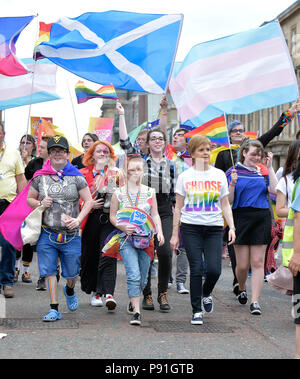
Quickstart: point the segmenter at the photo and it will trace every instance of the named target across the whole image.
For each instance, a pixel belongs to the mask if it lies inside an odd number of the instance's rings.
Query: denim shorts
[[[38,260],[38,264],[41,277],[56,275],[58,259],[59,257],[62,271],[61,275],[65,278],[74,278],[79,275],[81,251],[81,238],[78,233],[70,235],[65,235],[65,242],[55,242],[57,234],[43,227],[42,231],[36,247]]]

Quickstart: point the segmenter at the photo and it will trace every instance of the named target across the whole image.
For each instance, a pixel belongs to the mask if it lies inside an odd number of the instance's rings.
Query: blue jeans
[[[55,232],[51,233],[47,228],[46,232],[43,228],[36,247],[38,260],[38,264],[41,277],[56,275],[58,257],[60,258],[62,273],[62,277],[69,279],[75,278],[79,275],[81,250],[81,238],[78,234],[74,236],[74,235],[67,236],[67,242],[64,243],[54,242],[54,238]]]
[[[210,295],[221,274],[222,264],[222,252],[223,230],[222,226],[207,226],[181,223],[181,227],[182,237],[190,267],[190,294],[193,313],[200,312],[202,311],[202,303],[201,305],[202,296],[206,297]],[[206,276],[204,284],[202,286],[202,277],[204,273],[203,260],[203,253],[205,260],[205,272]]]
[[[129,241],[126,241],[120,250],[120,254],[124,263],[126,274],[127,280],[128,294],[129,298],[136,297],[140,296],[147,282],[148,273],[150,265],[150,258],[148,254],[142,249],[137,249],[133,247]]]
[[[16,259],[16,249],[6,240],[4,238],[0,232],[0,246],[2,247],[1,251],[0,272],[0,285],[5,286],[13,286],[14,282],[15,261]]]

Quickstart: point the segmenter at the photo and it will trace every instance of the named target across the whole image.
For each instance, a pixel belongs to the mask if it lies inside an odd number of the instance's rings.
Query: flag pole
[[[226,115],[224,112],[224,118],[227,132],[227,136],[229,149],[232,163],[232,166],[234,166],[234,162],[231,146],[231,144],[228,131],[227,123],[226,119]]]
[[[74,120],[76,129],[77,139],[77,143],[80,143],[79,134],[78,128],[76,115],[73,101],[69,86],[68,81],[65,70],[64,71],[64,76],[68,92],[71,104],[72,107]]]

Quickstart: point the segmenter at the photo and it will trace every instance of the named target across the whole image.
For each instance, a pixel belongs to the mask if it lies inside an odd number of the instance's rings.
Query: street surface
[[[21,283],[21,274],[15,286],[15,298],[5,300],[0,294],[0,332],[8,335],[0,340],[0,358],[39,359],[81,358],[88,359],[175,359],[179,361],[185,359],[293,359],[295,355],[294,323],[291,314],[291,297],[282,295],[265,283],[262,292],[260,302],[262,309],[262,316],[252,316],[249,311],[249,303],[244,306],[239,304],[232,292],[232,275],[229,258],[223,260],[223,273],[213,293],[214,301],[214,313],[204,316],[204,325],[190,325],[191,309],[189,295],[177,294],[175,284],[169,290],[168,298],[172,308],[171,313],[161,313],[155,298],[155,311],[142,311],[142,327],[128,325],[131,316],[125,312],[128,301],[125,273],[122,262],[118,262],[118,276],[115,297],[118,304],[114,313],[108,313],[105,307],[101,308],[90,307],[89,296],[81,292],[79,281],[76,286],[79,303],[79,309],[74,313],[68,311],[62,291],[65,282],[62,277],[59,283],[59,309],[63,316],[62,320],[51,323],[45,323],[40,320],[49,310],[48,292],[35,290],[38,277],[36,258],[34,253],[34,261],[31,266],[33,284]],[[157,279],[153,279],[152,291],[156,299]],[[248,295],[250,295],[250,279],[248,279]]]

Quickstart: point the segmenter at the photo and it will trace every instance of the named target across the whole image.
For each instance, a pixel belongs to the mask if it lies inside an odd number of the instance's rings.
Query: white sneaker
[[[90,302],[91,306],[98,307],[102,307],[103,305],[103,303],[100,295],[94,294],[91,297]]]

